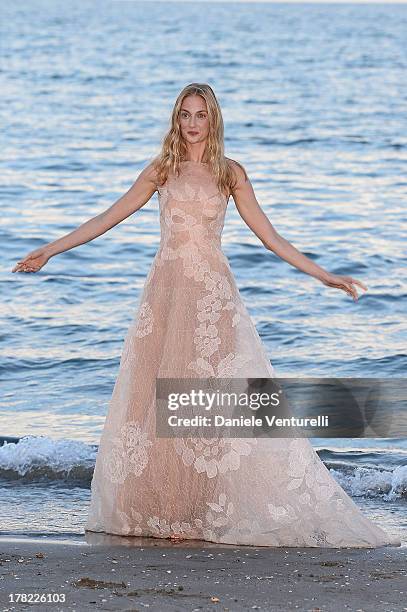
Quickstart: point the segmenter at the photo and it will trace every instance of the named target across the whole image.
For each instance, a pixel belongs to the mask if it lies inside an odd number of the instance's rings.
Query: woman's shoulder
[[[243,164],[233,159],[226,157],[225,158],[229,167],[232,171],[235,177],[238,182],[243,181],[244,183],[247,179],[248,181],[248,176]]]
[[[149,161],[143,168],[142,173],[145,177],[147,179],[152,183],[158,188],[158,157],[155,157]]]

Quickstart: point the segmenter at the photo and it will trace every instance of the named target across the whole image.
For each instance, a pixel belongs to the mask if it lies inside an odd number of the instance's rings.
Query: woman
[[[275,373],[258,334],[241,299],[229,263],[221,248],[221,235],[228,201],[231,194],[242,218],[268,249],[307,274],[358,299],[357,286],[367,289],[361,282],[351,277],[332,274],[317,265],[279,235],[259,206],[243,165],[224,156],[222,113],[212,88],[205,84],[192,83],[183,89],[175,102],[170,126],[159,155],[143,169],[132,188],[111,207],[63,237],[27,255],[12,271],[38,271],[50,257],[96,238],[145,205],[157,189],[160,207],[161,241],[144,286],[137,312],[126,336],[119,369],[101,438],[92,483],[92,497],[85,530],[123,535],[206,540],[220,543],[276,546],[367,547],[400,543],[366,518],[330,474],[306,438],[165,438],[156,436],[156,379],[166,378],[274,377]]]

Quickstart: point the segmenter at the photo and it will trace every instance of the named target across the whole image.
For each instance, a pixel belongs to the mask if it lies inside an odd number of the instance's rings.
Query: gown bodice
[[[161,236],[160,249],[165,249],[170,255],[187,244],[192,245],[201,252],[216,252],[221,249],[221,238],[228,201],[227,196],[220,191],[206,164],[192,161],[185,161],[181,163],[180,175],[170,174],[164,185],[158,188],[158,195],[160,211],[160,224]]]

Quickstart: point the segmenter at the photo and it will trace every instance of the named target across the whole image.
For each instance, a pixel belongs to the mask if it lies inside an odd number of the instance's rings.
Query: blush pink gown
[[[165,185],[159,188],[161,242],[146,280],[136,313],[125,338],[119,369],[100,442],[91,487],[91,500],[85,530],[125,536],[177,537],[229,544],[284,547],[375,547],[401,543],[367,518],[334,479],[306,438],[246,438],[240,439],[158,438],[155,433],[155,378],[256,377],[276,377],[261,340],[241,298],[228,261],[221,248],[221,237],[228,200],[219,191],[207,165],[199,162],[184,161],[179,176],[170,175]]]

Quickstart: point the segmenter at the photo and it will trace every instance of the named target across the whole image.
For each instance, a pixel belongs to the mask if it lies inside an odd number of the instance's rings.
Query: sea
[[[157,193],[140,210],[99,238],[55,257],[37,274],[11,273],[16,262],[32,250],[62,236],[110,206],[129,189],[143,168],[159,152],[177,94],[190,82],[208,82],[214,90],[223,112],[226,155],[244,164],[259,203],[278,232],[312,260],[331,272],[353,276],[367,286],[356,303],[341,290],[326,287],[266,249],[240,216],[231,197],[228,205],[222,243],[243,299],[279,377],[334,377],[404,378],[406,371],[406,198],[407,126],[406,122],[407,6],[398,4],[279,4],[260,2],[130,2],[112,1],[56,3],[48,0],[21,3],[3,0],[1,31],[1,221],[2,262],[1,267],[0,536],[80,538],[84,528],[97,449],[119,365],[123,341],[160,240]],[[331,473],[366,514],[407,545],[407,439],[399,438],[312,438],[312,444]]]

